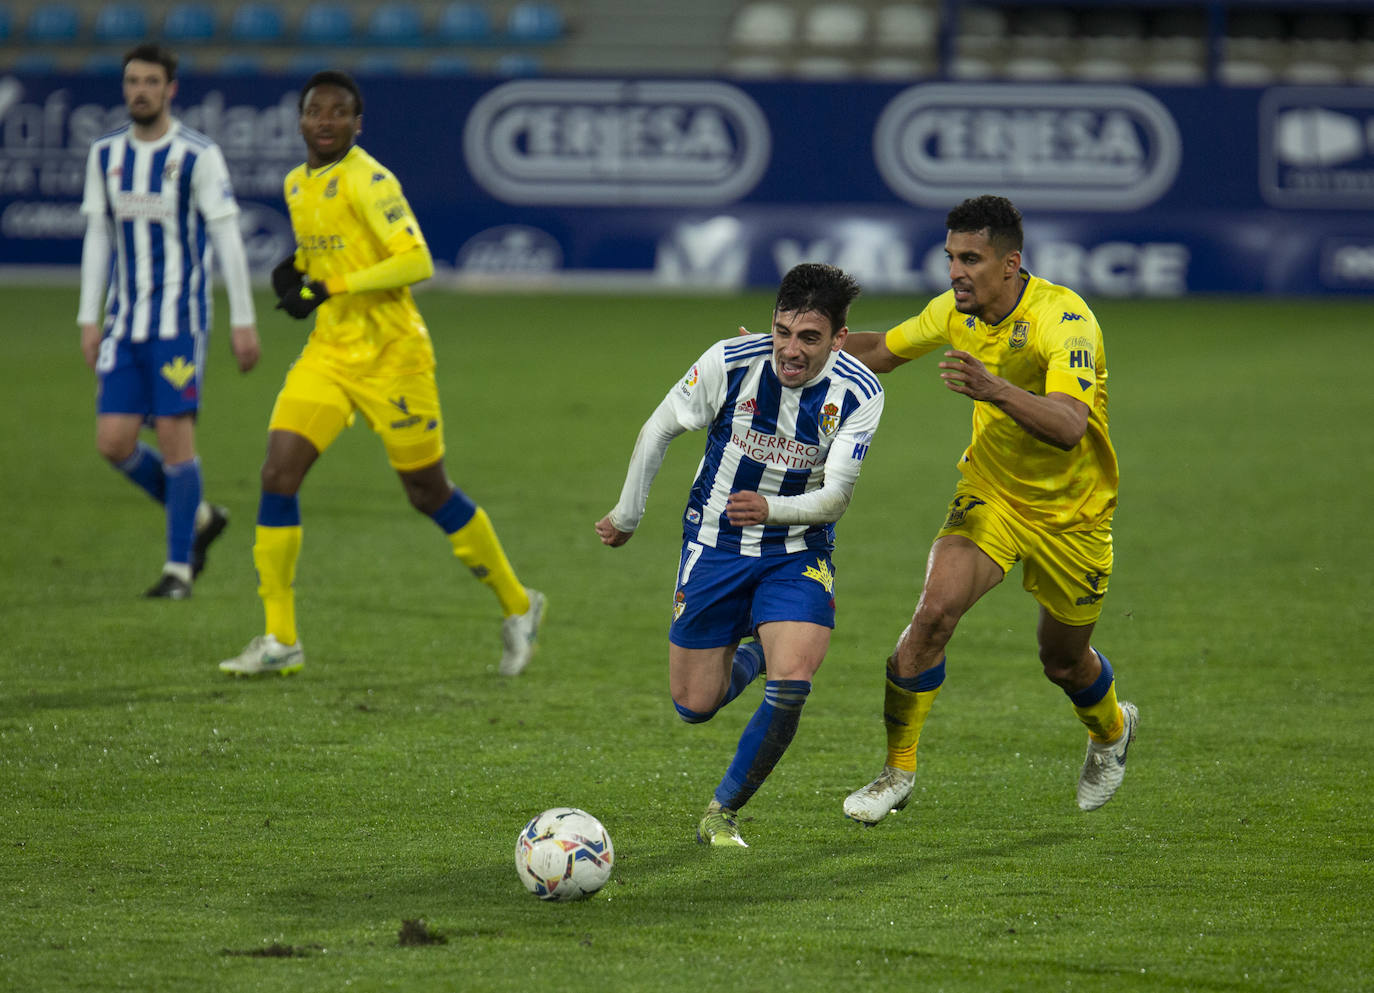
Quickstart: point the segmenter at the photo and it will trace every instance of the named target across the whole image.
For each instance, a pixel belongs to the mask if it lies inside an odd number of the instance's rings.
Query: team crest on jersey
[[[195,375],[196,371],[194,364],[188,363],[183,356],[176,356],[173,360],[163,365],[160,370],[161,375],[177,390],[182,390]]]
[[[701,513],[696,507],[689,507],[686,512],[685,517],[688,523],[694,526],[700,525],[701,521]]]
[[[839,407],[833,403],[826,403],[821,410],[818,421],[820,431],[827,436],[832,434],[837,430],[839,417]]]
[[[1027,343],[1028,337],[1029,321],[1017,321],[1014,322],[1008,344],[1011,349],[1019,349],[1024,347]]]
[[[333,176],[329,181],[323,194],[324,198],[334,198],[337,194],[338,176]]]
[[[685,596],[681,590],[675,592],[672,614],[674,622],[680,618],[685,609]]]
[[[834,577],[833,572],[828,562],[822,558],[818,558],[814,567],[808,566],[803,570],[803,575],[818,582],[828,594],[833,594]]]
[[[179,164],[174,161],[168,161],[163,169],[162,176],[164,183],[174,183],[179,173]]]
[[[977,507],[986,504],[982,499],[962,495],[954,498],[951,503],[949,511],[943,527],[948,528],[960,526],[965,523],[968,513]]]

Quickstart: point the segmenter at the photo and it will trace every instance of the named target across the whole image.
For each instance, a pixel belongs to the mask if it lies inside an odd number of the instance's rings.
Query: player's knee
[[[1077,661],[1066,657],[1062,654],[1048,649],[1042,648],[1040,652],[1040,660],[1045,677],[1057,685],[1063,686],[1077,682],[1077,671],[1079,667]]]
[[[96,449],[100,456],[111,463],[117,466],[128,460],[134,453],[136,446],[136,439],[130,439],[119,436],[112,436],[98,435],[96,441]]]
[[[293,467],[287,466],[270,459],[262,466],[260,476],[261,486],[264,492],[272,493],[287,496],[293,495],[298,491],[301,481],[301,474]]]

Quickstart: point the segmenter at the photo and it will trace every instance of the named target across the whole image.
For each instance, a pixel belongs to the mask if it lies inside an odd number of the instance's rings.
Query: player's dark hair
[[[124,54],[121,68],[126,69],[129,63],[135,60],[159,64],[164,68],[169,82],[177,78],[178,59],[172,51],[156,43],[141,43]]]
[[[363,102],[360,90],[357,84],[351,76],[341,70],[323,70],[312,75],[301,89],[298,102],[298,110],[303,112],[307,96],[312,89],[320,85],[330,85],[337,86],[347,91],[352,95],[354,102],[354,116],[361,116],[363,112]]]
[[[982,195],[964,201],[949,212],[946,219],[946,226],[949,231],[962,233],[988,230],[988,238],[995,249],[1004,254],[1021,250],[1023,246],[1022,215],[1009,199],[994,195]]]
[[[819,263],[803,263],[795,266],[783,277],[776,298],[774,312],[803,313],[816,310],[830,320],[832,334],[846,326],[850,304],[861,293],[861,287],[854,278],[835,266]]]

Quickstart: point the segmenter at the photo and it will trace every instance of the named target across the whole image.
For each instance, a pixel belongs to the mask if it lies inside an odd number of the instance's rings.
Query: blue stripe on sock
[[[913,677],[902,677],[894,675],[889,671],[888,678],[897,686],[909,692],[925,692],[939,688],[945,680],[945,660],[943,656],[941,660],[936,666]]]
[[[714,715],[716,711],[707,712],[705,713],[694,711],[681,705],[674,701],[674,706],[682,719],[689,724],[696,724],[703,723],[710,720]]]
[[[751,798],[774,768],[795,736],[803,706],[812,686],[809,680],[769,680],[765,687],[764,699],[744,730],[731,763],[714,794],[716,800],[729,809],[738,810]]]
[[[1114,677],[1113,669],[1105,656],[1093,649],[1100,660],[1102,668],[1100,676],[1090,686],[1082,690],[1067,695],[1075,706],[1086,707],[1097,703],[1105,697],[1112,684]]]
[[[293,527],[300,526],[300,515],[297,495],[283,495],[263,492],[260,497],[257,524],[266,527]]]
[[[477,507],[462,491],[455,486],[451,495],[440,508],[430,515],[446,534],[454,534],[468,523],[475,515]]]

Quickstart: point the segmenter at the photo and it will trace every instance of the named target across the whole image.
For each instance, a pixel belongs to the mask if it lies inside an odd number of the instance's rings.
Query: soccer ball
[[[603,825],[592,815],[578,808],[556,807],[540,813],[526,825],[517,838],[515,850],[515,864],[519,877],[529,892],[547,901],[573,901],[587,897],[599,890],[610,878],[614,859],[612,843]]]

